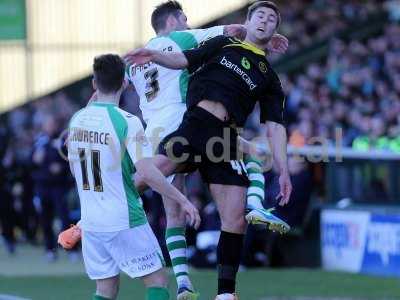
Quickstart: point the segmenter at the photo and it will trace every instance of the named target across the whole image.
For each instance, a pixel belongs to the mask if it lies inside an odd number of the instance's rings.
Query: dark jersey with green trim
[[[284,124],[284,106],[285,98],[279,78],[265,57],[265,52],[249,44],[236,39],[223,36],[218,36],[203,43],[196,49],[183,51],[189,63],[188,69],[191,74],[187,96],[187,105],[189,110],[205,99],[222,103],[227,110],[232,122],[238,126],[243,126],[248,116],[252,112],[257,101],[260,105],[260,122],[271,121]]]

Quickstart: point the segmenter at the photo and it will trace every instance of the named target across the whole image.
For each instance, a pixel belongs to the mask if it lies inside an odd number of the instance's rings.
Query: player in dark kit
[[[288,203],[292,188],[288,172],[286,148],[287,144],[286,130],[284,126],[284,95],[279,78],[266,59],[264,49],[279,25],[280,21],[279,11],[274,3],[267,1],[258,1],[249,7],[246,25],[247,34],[244,42],[231,38],[221,36],[208,40],[197,48],[179,53],[170,53],[145,49],[138,49],[132,53],[130,59],[139,65],[152,61],[160,65],[175,69],[187,68],[192,73],[187,96],[188,109],[178,130],[170,134],[161,142],[157,159],[162,160],[174,170],[190,167],[195,167],[199,169],[204,180],[209,184],[210,190],[217,204],[221,219],[221,234],[218,246],[218,295],[215,300],[236,300],[235,289],[236,275],[240,261],[243,238],[246,227],[245,216],[245,198],[248,181],[245,169],[237,151],[237,134],[236,127],[242,127],[258,101],[260,105],[260,121],[266,125],[268,138],[274,160],[280,170],[280,205]]]

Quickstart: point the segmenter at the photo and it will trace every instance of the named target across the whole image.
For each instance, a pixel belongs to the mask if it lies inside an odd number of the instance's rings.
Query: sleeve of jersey
[[[153,156],[153,152],[152,149],[151,144],[145,136],[144,129],[140,121],[137,117],[130,115],[127,119],[128,126],[127,133],[126,148],[131,159],[134,164],[139,160],[145,158],[149,158]]]
[[[199,44],[207,40],[223,34],[224,30],[224,26],[215,26],[213,27],[212,27],[204,29],[198,29],[190,30],[190,33],[194,36],[196,40]]]
[[[132,83],[131,72],[132,65],[126,65],[125,70],[125,74],[124,78],[128,83]]]
[[[285,97],[280,80],[276,75],[268,89],[265,91],[266,95],[261,99],[260,104],[260,122],[265,123],[266,121],[270,121],[275,122],[281,124],[285,126]]]
[[[220,49],[226,44],[226,37],[222,36],[218,36],[211,39],[207,40],[202,43],[196,48],[188,50],[182,51],[188,61],[188,67],[189,73],[193,73],[195,71],[205,63]]]

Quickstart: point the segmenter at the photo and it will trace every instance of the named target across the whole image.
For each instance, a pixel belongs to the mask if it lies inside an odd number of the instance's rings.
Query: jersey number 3
[[[101,176],[100,163],[100,151],[96,150],[92,150],[91,153],[91,163],[94,186],[94,191],[97,192],[103,192],[103,188]],[[83,190],[90,190],[90,186],[88,178],[87,164],[86,155],[86,150],[83,148],[79,148],[78,151],[79,151],[79,155],[81,167],[82,174]]]
[[[154,68],[144,73],[144,77],[146,81],[146,86],[145,95],[147,99],[148,102],[151,102],[156,97],[159,90],[159,86],[158,77],[159,73],[157,68]]]

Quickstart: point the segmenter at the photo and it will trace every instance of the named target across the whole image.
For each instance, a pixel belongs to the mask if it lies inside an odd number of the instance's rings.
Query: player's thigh
[[[160,143],[157,153],[165,156],[175,163],[178,168],[174,172],[189,172],[197,168],[195,157],[200,154],[193,146],[195,140],[199,138],[197,133],[200,126],[198,123],[198,120],[194,120],[190,117],[190,113],[186,112],[184,116],[181,123],[177,129],[166,136],[163,139]]]
[[[177,171],[178,167],[177,164],[176,164],[167,157],[163,155],[159,155],[157,154],[151,159],[154,164],[161,172],[164,176],[169,176]],[[142,176],[138,173],[136,172],[134,176],[134,181],[136,189],[140,192],[142,192],[148,187]]]
[[[247,188],[243,186],[227,185],[221,184],[216,184],[210,183],[210,191],[216,203],[217,207],[221,220],[221,230],[229,232],[238,233],[244,233],[246,228],[246,224],[244,216],[245,210],[245,202],[246,192]]]
[[[110,242],[109,249],[112,256],[117,263],[120,269],[128,275],[133,278],[141,277],[157,271],[164,267],[164,262],[162,253],[157,240],[149,224],[148,223],[128,229],[119,232],[117,236]]]
[[[119,274],[119,268],[116,261],[113,258],[107,248],[108,240],[113,237],[113,233],[90,232],[83,230],[82,233],[82,253],[84,261],[85,268],[88,275],[90,279],[95,280],[105,279],[113,277]]]

